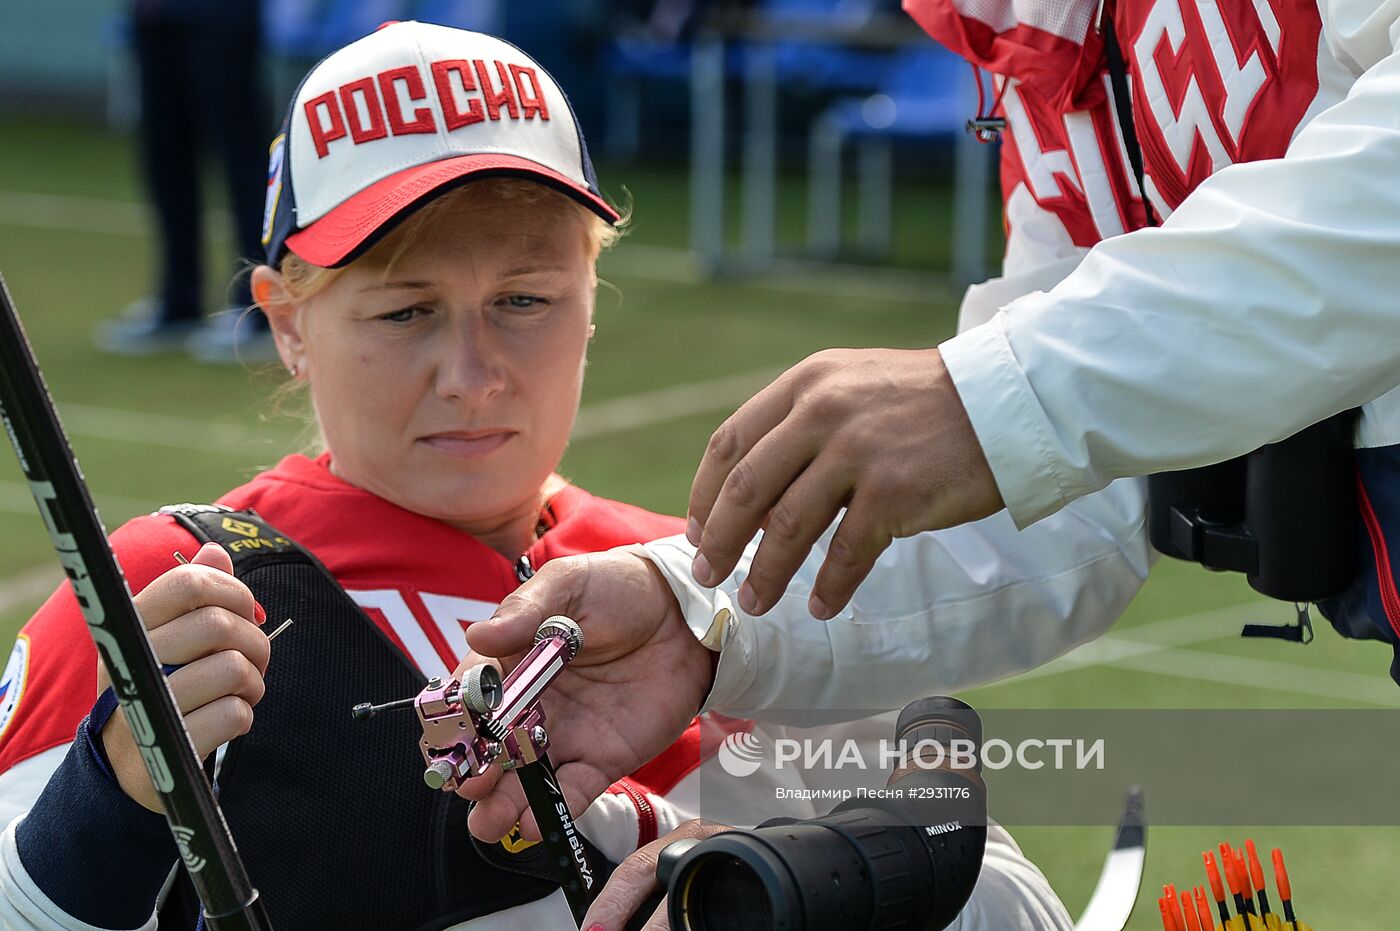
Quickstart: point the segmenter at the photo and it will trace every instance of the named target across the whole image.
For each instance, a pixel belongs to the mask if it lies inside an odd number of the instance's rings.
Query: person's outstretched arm
[[[712,590],[696,584],[688,571],[695,549],[681,537],[648,544],[646,550],[679,597],[688,626],[713,646],[724,646],[705,709],[778,723],[809,724],[846,719],[903,705],[925,695],[962,690],[1032,669],[1105,632],[1121,614],[1146,578],[1152,554],[1147,536],[1145,490],[1140,480],[1128,479],[1088,497],[1021,532],[1005,513],[960,527],[898,540],[885,551],[851,602],[830,621],[818,621],[808,614],[808,600],[833,533],[824,536],[775,607],[762,617],[751,616],[738,607],[737,598],[756,540],[734,574]]]

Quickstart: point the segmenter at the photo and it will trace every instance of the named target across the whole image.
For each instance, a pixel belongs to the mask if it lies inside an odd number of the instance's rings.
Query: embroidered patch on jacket
[[[3,673],[0,677],[0,739],[1,741],[19,706],[26,684],[29,655],[29,639],[21,634],[17,639]]]

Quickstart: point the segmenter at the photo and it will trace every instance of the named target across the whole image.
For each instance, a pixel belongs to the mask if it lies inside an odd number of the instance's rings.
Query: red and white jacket
[[[1364,404],[1357,446],[1387,446],[1400,442],[1400,348],[1391,265],[1400,241],[1400,201],[1389,168],[1400,155],[1400,2],[1392,0],[1152,0],[1008,0],[906,0],[905,7],[936,39],[997,75],[1004,84],[1001,111],[1009,126],[1001,157],[1009,242],[1004,274],[1019,287],[990,286],[969,295],[975,320],[991,320],[943,345],[943,354],[1014,519],[1023,527],[1116,477],[1217,462],[1282,438],[1334,412]],[[1142,209],[1109,95],[1100,18],[1111,17],[1127,62],[1135,126],[1145,165],[1145,190],[1163,227],[1120,237],[1143,226]]]
[[[1122,0],[1102,7],[1091,2],[990,4],[952,0],[908,0],[907,9],[935,38],[998,77],[1008,140],[1002,151],[1002,182],[1012,240],[1008,272],[1014,273],[1021,263],[1025,235],[1053,223],[1057,228],[1039,241],[1087,249],[1099,241],[1146,225],[1112,99],[1099,20],[1112,15],[1130,68],[1136,127],[1144,158],[1146,184],[1159,217],[1168,215],[1206,178],[1230,164],[1281,157],[1307,117],[1340,99],[1345,85],[1319,81],[1320,15],[1316,0],[1254,0],[1231,4],[1153,0]]]

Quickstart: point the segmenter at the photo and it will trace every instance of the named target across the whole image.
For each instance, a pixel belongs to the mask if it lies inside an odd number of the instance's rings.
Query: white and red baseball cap
[[[564,92],[541,66],[509,42],[482,33],[416,22],[395,22],[327,56],[310,71],[297,90],[282,130],[272,144],[262,238],[268,263],[276,267],[288,250],[314,265],[337,268],[354,260],[418,207],[449,187],[487,176],[516,176],[540,182],[569,196],[608,221],[616,223],[619,214],[602,198],[582,134]]]

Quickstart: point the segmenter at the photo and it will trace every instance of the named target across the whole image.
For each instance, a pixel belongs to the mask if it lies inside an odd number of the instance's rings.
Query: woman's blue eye
[[[518,309],[529,309],[549,303],[543,298],[529,295],[511,295],[504,299],[510,307]]]
[[[403,323],[408,322],[416,317],[419,313],[421,309],[417,307],[409,307],[386,314],[380,315],[378,319],[394,323]]]

